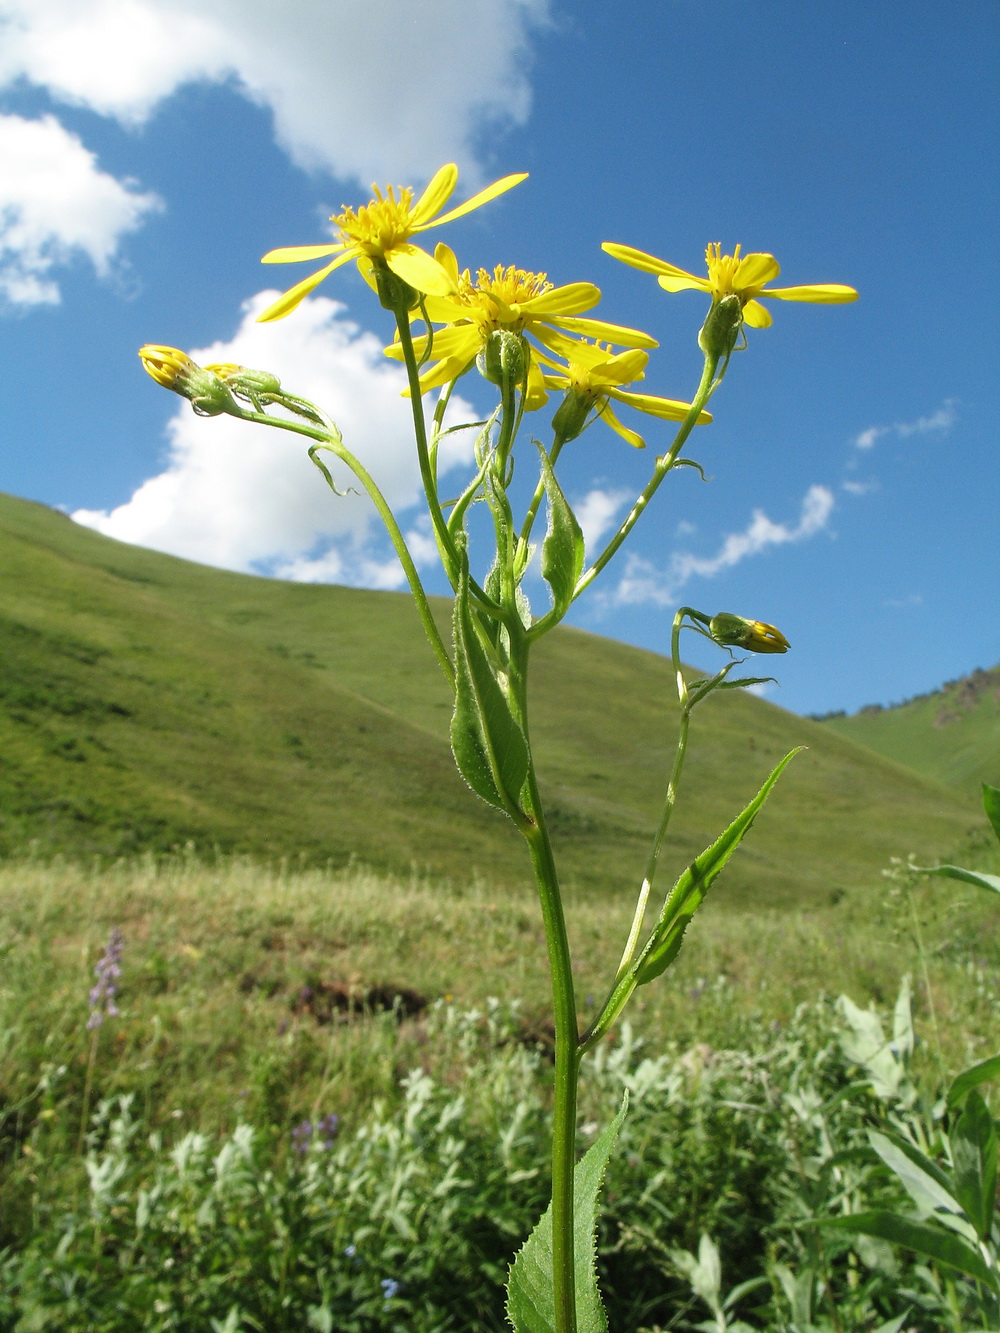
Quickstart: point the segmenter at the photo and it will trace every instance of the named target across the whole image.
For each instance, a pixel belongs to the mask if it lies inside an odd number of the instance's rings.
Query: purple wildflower
[[[339,1117],[331,1112],[315,1123],[305,1119],[293,1129],[291,1134],[293,1150],[301,1154],[306,1154],[315,1139],[325,1150],[332,1146],[338,1131]]]
[[[293,1150],[301,1154],[308,1152],[313,1134],[313,1124],[308,1120],[304,1120],[292,1129],[291,1135]]]
[[[115,1002],[115,997],[118,991],[117,980],[121,974],[120,964],[124,942],[124,937],[119,927],[115,926],[112,930],[104,954],[93,969],[97,980],[89,994],[90,1016],[86,1026],[89,1031],[100,1027],[106,1017],[118,1016],[119,1010]]]

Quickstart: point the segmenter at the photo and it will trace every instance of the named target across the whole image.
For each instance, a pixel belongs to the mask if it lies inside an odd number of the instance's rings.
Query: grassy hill
[[[1000,665],[989,670],[979,669],[932,692],[891,707],[869,706],[850,716],[836,715],[822,720],[833,732],[862,744],[922,774],[970,793],[977,793],[982,782],[1000,785]]]
[[[37,839],[42,851],[110,855],[183,844],[342,865],[354,858],[379,869],[522,883],[527,860],[510,825],[471,794],[454,771],[447,739],[449,700],[407,595],[292,584],[223,572],[109,540],[40,505],[0,495],[0,850],[11,852]],[[791,715],[757,698],[733,693],[711,700],[696,719],[669,870],[701,849],[750,797],[777,758],[793,745],[806,744],[727,874],[728,894],[746,904],[825,902],[873,878],[891,855],[934,856],[952,849],[982,819],[973,800],[860,747],[831,727]],[[675,712],[668,664],[660,656],[565,628],[536,649],[533,713],[540,772],[567,884],[581,890],[622,888],[637,882],[672,750]]]

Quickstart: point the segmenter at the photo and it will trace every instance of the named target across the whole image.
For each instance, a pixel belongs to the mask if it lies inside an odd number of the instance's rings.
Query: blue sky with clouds
[[[885,0],[800,5],[787,0],[622,0],[614,6],[537,0],[0,0],[0,346],[6,371],[0,489],[58,506],[107,534],[231,569],[397,588],[401,574],[362,501],[333,499],[292,438],[225,419],[201,420],[144,376],[134,352],[144,341],[174,344],[205,360],[234,360],[275,370],[287,385],[323,402],[382,483],[422,551],[417,478],[397,368],[381,356],[390,327],[354,269],[340,271],[287,321],[255,325],[268,293],[310,270],[259,267],[266,249],[326,240],[330,212],[368,200],[370,181],[422,185],[443,161],[460,164],[459,199],[500,174],[529,171],[525,184],[442,232],[465,266],[510,264],[602,287],[605,318],[649,330],[659,341],[642,388],[670,397],[689,398],[698,382],[701,294],[664,294],[652,279],[603,255],[601,241],[628,243],[700,273],[708,240],[776,254],[784,283],[847,282],[861,292],[857,304],[827,307],[773,302],[774,327],[751,331],[691,448],[711,483],[687,469],[670,477],[630,542],[573,617],[578,625],[662,652],[678,602],[774,621],[793,643],[768,698],[799,712],[894,701],[1000,659],[994,563],[1000,529],[995,297],[998,10],[993,0],[914,0],[903,10]],[[564,484],[595,536],[625,513],[665,435],[639,453],[598,423],[563,453]],[[489,402],[472,375],[460,387],[471,414]],[[457,480],[468,459],[458,441],[448,461]]]

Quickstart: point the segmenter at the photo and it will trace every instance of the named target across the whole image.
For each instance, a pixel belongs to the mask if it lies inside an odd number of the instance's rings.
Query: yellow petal
[[[436,261],[449,275],[453,282],[453,289],[457,289],[459,274],[457,259],[452,249],[440,241],[435,247],[434,256]]]
[[[645,448],[645,440],[637,433],[626,427],[619,420],[606,400],[599,412],[602,419],[628,443],[636,448]]]
[[[686,419],[691,407],[690,403],[662,398],[657,396],[611,389],[609,396],[650,415],[663,419],[681,421]],[[696,424],[709,424],[712,420],[712,415],[703,409],[698,416]]]
[[[278,248],[270,251],[261,259],[260,263],[280,263],[310,261],[340,252],[346,248],[341,242],[336,244],[320,245]]]
[[[705,280],[698,278],[675,266],[637,249],[615,243],[602,243],[602,249],[613,257],[631,266],[659,275],[690,279],[696,286],[707,287]]]
[[[532,316],[545,317],[549,315],[569,315],[581,313],[592,308],[600,301],[601,295],[600,291],[594,284],[579,282],[552,289],[519,304],[519,309]]]
[[[449,163],[438,170],[413,208],[410,214],[411,224],[415,227],[425,226],[444,205],[454,191],[458,177],[458,169],[454,163]]]
[[[674,293],[684,290],[693,290],[710,291],[711,287],[709,281],[688,275],[679,276],[673,275],[660,275],[657,282],[666,291]]]
[[[759,288],[780,274],[780,266],[773,255],[765,253],[749,253],[741,259],[732,278],[732,289],[737,292],[750,288]]]
[[[543,406],[549,400],[541,370],[533,357],[529,364],[526,389],[524,397],[524,407],[526,411],[533,411]]]
[[[293,311],[333,270],[347,261],[351,256],[346,254],[340,256],[331,263],[287,291],[258,316],[256,322],[270,322],[283,318]]]
[[[446,214],[436,219],[431,223],[422,223],[421,225],[438,225],[449,222],[470,212],[515,186],[527,178],[527,173],[505,176]]]
[[[781,299],[819,303],[848,303],[858,299],[858,294],[856,290],[848,286],[836,284],[820,284],[779,289],[769,289],[764,295]]]
[[[447,271],[425,251],[409,243],[391,246],[384,256],[389,268],[418,292],[444,296],[452,291],[452,281]]]
[[[551,320],[557,327],[573,333],[626,347],[639,347],[649,349],[659,346],[657,341],[644,332],[586,317],[578,318],[560,318]],[[551,346],[543,336],[540,330],[533,328],[532,332],[542,341]]]
[[[759,301],[751,299],[743,305],[743,315],[745,322],[754,328],[762,329],[770,326],[773,322],[771,314]]]
[[[612,357],[605,356],[602,360],[590,362],[589,367],[595,380],[608,385],[620,385],[643,379],[649,353],[638,349],[631,349]],[[582,359],[578,356],[573,359],[580,365]]]

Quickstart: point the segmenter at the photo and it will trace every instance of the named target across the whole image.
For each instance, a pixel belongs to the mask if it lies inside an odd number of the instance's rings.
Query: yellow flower
[[[451,290],[451,278],[430,254],[410,242],[411,236],[469,213],[526,179],[526,174],[509,175],[497,181],[447,213],[436,216],[454,192],[459,172],[454,164],[446,164],[436,174],[415,204],[412,189],[398,186],[398,196],[391,185],[384,193],[373,184],[374,199],[357,210],[347,207],[330,218],[339,227],[339,240],[332,244],[274,249],[263,257],[262,263],[300,262],[334,255],[332,262],[289,290],[258,317],[258,322],[272,321],[286,316],[333,271],[354,258],[367,281],[376,262],[382,262],[404,282],[419,292],[443,295]]]
[[[238,410],[229,389],[214,369],[200,366],[181,350],[166,345],[144,345],[138,352],[145,371],[159,384],[190,400],[196,414],[208,416],[229,412],[238,415]]]
[[[777,628],[770,624],[728,613],[718,613],[709,623],[710,634],[719,645],[743,648],[759,653],[785,653],[790,647],[789,642]]]
[[[706,251],[708,278],[700,278],[666,262],[636,249],[614,243],[604,243],[602,248],[612,256],[632,266],[658,275],[659,284],[668,292],[695,289],[710,293],[713,303],[732,293],[738,297],[745,322],[755,328],[767,328],[772,322],[772,315],[756,298],[760,296],[785,300],[821,303],[847,303],[857,299],[858,294],[852,287],[836,284],[822,284],[765,290],[766,284],[778,276],[781,268],[772,254],[752,253],[741,257],[738,244],[732,255],[722,255],[720,243],[710,244]]]
[[[617,354],[598,343],[578,342],[570,354],[565,369],[541,353],[539,358],[556,372],[543,375],[546,388],[563,389],[566,395],[553,423],[565,441],[574,438],[583,428],[587,417],[592,410],[627,442],[637,448],[646,447],[643,438],[619,421],[610,404],[611,399],[663,420],[683,421],[687,416],[691,405],[685,402],[623,390],[622,385],[643,379],[648,356],[644,350],[632,349]],[[713,420],[707,411],[701,411],[696,424],[705,424]]]
[[[599,302],[601,293],[594,284],[579,282],[555,288],[543,274],[497,265],[492,272],[480,268],[474,282],[469,270],[459,273],[455,256],[447,246],[438,244],[434,258],[449,273],[454,289],[448,296],[428,296],[423,307],[430,322],[446,327],[413,340],[418,360],[429,353],[435,360],[421,376],[422,392],[446,384],[464,372],[475,359],[492,333],[503,330],[525,337],[530,336],[549,351],[568,359],[579,345],[579,335],[608,340],[629,348],[653,348],[657,341],[640,331],[581,316]],[[547,396],[536,353],[530,357],[525,405],[529,411],[545,403]],[[398,340],[385,350],[387,355],[401,361],[404,355]]]

